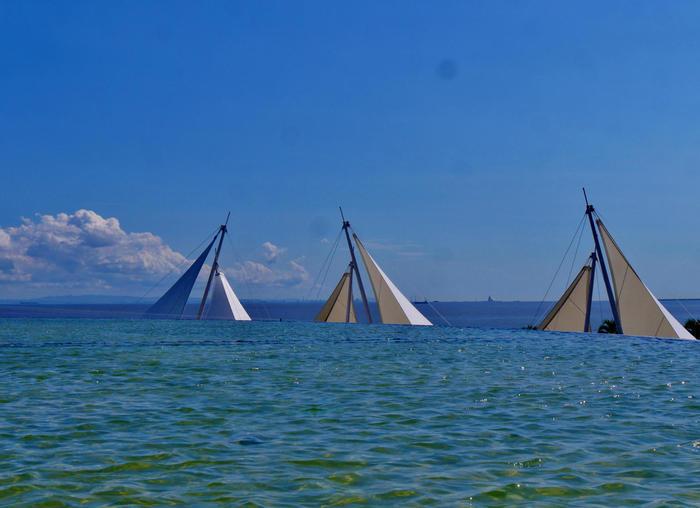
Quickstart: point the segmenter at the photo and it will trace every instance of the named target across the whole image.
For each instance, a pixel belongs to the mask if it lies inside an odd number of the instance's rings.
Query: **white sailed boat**
[[[433,324],[404,296],[379,266],[360,241],[357,235],[353,231],[352,236],[362,258],[371,283],[376,300],[381,322],[385,324],[431,325]],[[350,261],[347,269],[315,319],[318,322],[331,322],[356,323],[357,319],[353,299],[353,278],[356,277],[365,311],[369,322],[373,321],[349,232],[351,228],[350,223],[343,218],[343,228],[350,253]]]
[[[201,254],[188,269],[162,297],[146,311],[146,317],[177,319],[181,318],[192,289],[207,258],[218,237],[218,244],[215,250],[215,255],[201,302],[198,310],[197,319],[209,319],[251,321],[250,317],[236,295],[220,267],[218,261],[224,237],[227,232],[228,216],[226,223],[220,226],[215,235]],[[213,282],[214,286],[209,303],[207,299]]]
[[[596,266],[600,268],[618,333],[630,335],[695,340],[693,336],[663,305],[642,281],[612,237],[593,207],[586,199],[586,211],[592,232],[595,248],[586,264],[581,270],[556,304],[538,327],[542,330],[584,332],[591,332],[590,321],[594,279]],[[611,284],[599,239],[600,235],[612,278]]]

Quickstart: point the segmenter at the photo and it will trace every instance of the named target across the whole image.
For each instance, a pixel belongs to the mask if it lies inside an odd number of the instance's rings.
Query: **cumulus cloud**
[[[116,218],[105,218],[90,210],[79,210],[74,213],[60,213],[55,215],[38,215],[31,219],[23,218],[20,226],[0,228],[0,284],[6,293],[25,294],[106,293],[118,291],[124,294],[143,292],[168,274],[171,283],[194,261],[171,249],[160,237],[147,232],[125,232]],[[234,281],[277,290],[284,295],[284,290],[308,282],[309,276],[301,258],[283,263],[279,258],[288,250],[265,241],[261,262],[250,260],[229,268],[226,272]],[[200,275],[200,280],[205,280],[210,268],[205,264]]]
[[[150,233],[128,233],[121,229],[119,221],[115,218],[104,218],[92,210],[79,210],[72,214],[39,215],[33,220],[22,218],[22,226],[0,228],[0,283],[23,283],[31,287],[53,287],[95,289],[103,289],[134,282],[150,283],[183,264],[185,257],[174,251],[163,242],[161,238]]]
[[[239,263],[236,268],[226,270],[225,273],[231,277],[237,282],[241,282],[263,286],[282,288],[286,288],[296,286],[309,280],[309,275],[305,267],[300,264],[300,260],[292,261],[285,265],[284,269],[273,270],[263,264],[248,260],[243,263]]]
[[[262,244],[263,256],[265,260],[268,264],[276,263],[277,259],[288,249],[276,246],[270,242],[268,240]]]
[[[10,238],[9,234],[2,229],[0,227],[0,249],[9,249],[10,245]]]

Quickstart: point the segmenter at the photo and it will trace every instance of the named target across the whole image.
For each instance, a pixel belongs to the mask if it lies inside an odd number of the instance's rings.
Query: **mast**
[[[590,320],[592,303],[593,291],[594,280],[595,274],[595,268],[597,259],[595,251],[591,253],[590,258],[592,262],[591,267],[591,271],[587,299],[586,308],[586,312],[584,326],[584,332],[591,332]]]
[[[353,271],[352,262],[350,265],[349,277],[348,296],[348,300],[346,310],[346,315],[345,322],[348,323],[350,322],[350,314],[352,307],[353,299],[352,291]]]
[[[618,334],[622,334],[623,331],[615,297],[608,275],[597,232],[594,224],[593,217],[594,207],[588,203],[587,196],[584,187],[583,190],[584,196],[586,203],[586,213],[588,216],[591,229],[594,240],[595,246],[603,277],[614,320],[616,324]]]
[[[197,319],[201,319],[202,314],[205,306],[208,294],[214,274],[218,268],[218,259],[225,234],[227,231],[227,224],[230,216],[230,212],[228,212],[225,224],[221,225],[217,234],[220,234],[219,241],[215,253],[215,255],[201,302],[198,310]]]
[[[342,207],[339,207],[343,224],[342,227],[344,231],[351,256],[351,264],[357,277],[358,287],[359,287],[364,306],[368,319],[369,323],[373,323],[369,306],[357,264],[353,247],[350,239],[348,230],[350,226],[349,222],[345,220],[342,210]],[[351,290],[349,295],[352,295]]]

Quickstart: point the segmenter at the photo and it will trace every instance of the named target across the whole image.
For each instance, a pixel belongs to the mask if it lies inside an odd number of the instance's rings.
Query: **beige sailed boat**
[[[693,336],[663,305],[643,282],[612,237],[593,207],[586,199],[586,212],[594,240],[595,248],[588,260],[561,297],[537,328],[543,330],[558,331],[591,332],[590,321],[594,279],[596,267],[599,266],[618,333],[629,335],[694,340]],[[605,250],[606,258],[602,257],[601,240]],[[611,277],[609,277],[605,261],[607,257]]]
[[[358,238],[357,234],[353,230],[352,237],[360,253],[370,280],[376,300],[381,322],[385,324],[432,325],[430,321],[407,299],[379,266]],[[351,227],[349,222],[344,219],[341,208],[342,226],[347,242],[351,258],[347,269],[343,274],[335,288],[314,320],[318,322],[330,322],[357,323],[357,316],[353,300],[353,279],[356,278],[358,286],[368,320],[371,324],[373,319],[356,259],[353,244],[350,238]]]

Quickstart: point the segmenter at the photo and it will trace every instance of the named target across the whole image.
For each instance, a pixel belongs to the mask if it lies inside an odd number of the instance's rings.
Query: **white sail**
[[[227,280],[223,272],[217,271],[215,276],[213,293],[211,299],[207,314],[205,319],[234,320],[239,320],[250,321],[251,319],[234,292]]]
[[[623,334],[632,335],[671,338],[695,340],[693,336],[669,312],[657,299],[640,279],[623,254],[599,218],[597,223],[606,252],[613,283]]]
[[[346,322],[348,301],[351,296],[351,278],[349,272],[345,272],[342,276],[340,280],[321,310],[315,318],[316,322]],[[354,302],[350,300],[350,309],[349,322],[356,323],[357,319],[354,306]]]
[[[366,268],[374,291],[382,323],[391,324],[432,325],[432,323],[420,313],[398,289],[375,262],[359,240],[356,234],[352,234],[362,256]]]
[[[591,278],[591,267],[586,264],[581,270],[560,299],[538,327],[541,330],[576,332],[582,332],[586,331],[586,312],[588,296]]]

